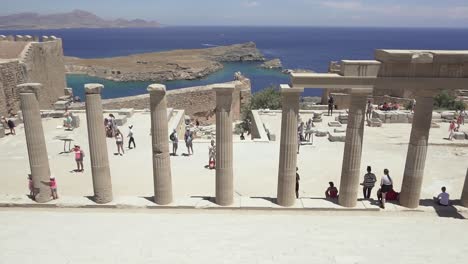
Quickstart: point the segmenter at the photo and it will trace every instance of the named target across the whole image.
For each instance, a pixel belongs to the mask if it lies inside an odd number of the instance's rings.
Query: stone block
[[[441,113],[435,112],[432,113],[432,117],[433,121],[435,119],[442,119],[442,117]]]
[[[382,125],[382,121],[378,118],[370,118],[372,119],[368,120],[367,121],[368,126],[373,127],[381,127]]]
[[[343,125],[339,122],[335,121],[332,121],[328,123],[328,126],[331,127],[340,127]]]
[[[453,120],[455,117],[455,113],[450,111],[445,111],[441,113],[441,117],[444,119],[449,120]]]
[[[5,136],[5,130],[3,126],[3,125],[0,124],[0,138],[6,137]]]
[[[64,95],[66,96],[73,97],[73,89],[71,88],[64,88]]]
[[[124,108],[120,109],[118,112],[117,111],[118,115],[123,115],[127,117],[128,118],[132,117],[134,113],[134,109],[132,108]]]
[[[124,115],[117,115],[117,117],[115,119],[115,124],[118,126],[122,126],[126,124],[127,122],[127,117]]]
[[[323,121],[322,118],[315,118],[314,116],[313,121],[315,123],[319,123]]]
[[[45,117],[58,118],[63,118],[64,116],[64,111],[59,111],[55,110],[57,111],[51,111],[46,113],[47,116]]]
[[[67,109],[70,105],[70,103],[71,102],[67,101],[60,100],[55,103],[54,104],[54,110],[63,110]]]
[[[80,117],[77,115],[72,115],[72,121],[71,125],[75,128],[81,127],[80,126]]]
[[[328,138],[330,142],[345,142],[346,138],[346,134],[344,133],[336,133],[330,132]]]
[[[458,140],[462,140],[466,139],[466,137],[465,133],[461,132],[454,132],[453,137],[454,139]]]
[[[335,128],[334,131],[336,133],[345,133],[346,132],[346,128]]]
[[[434,122],[431,123],[431,128],[440,128],[440,125]]]
[[[348,114],[340,114],[340,115],[336,117],[336,121],[340,122],[342,124],[347,124],[348,116]]]
[[[328,135],[328,131],[327,130],[319,129],[315,132],[315,136],[320,137],[324,137]]]

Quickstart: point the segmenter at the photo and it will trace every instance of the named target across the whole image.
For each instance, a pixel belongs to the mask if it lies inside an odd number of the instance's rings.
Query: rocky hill
[[[189,80],[202,78],[223,68],[222,62],[251,61],[265,61],[264,57],[253,42],[202,49],[178,50],[163,52],[146,53],[120,57],[92,59],[84,59],[72,57],[66,57],[65,62],[67,73],[84,74],[117,81],[157,81],[180,80]]]
[[[95,15],[96,14],[81,10],[75,10],[68,13],[61,13],[45,15],[41,15],[36,13],[22,13],[4,16],[0,16],[0,29],[50,29],[73,28],[130,28],[153,27],[159,27],[159,23],[154,21],[147,21],[139,19],[131,20],[122,19],[110,20],[106,20]]]

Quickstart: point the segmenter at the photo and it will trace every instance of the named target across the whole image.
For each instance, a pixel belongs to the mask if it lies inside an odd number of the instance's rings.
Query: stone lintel
[[[319,88],[335,89],[340,88],[373,88],[376,82],[377,78],[376,76],[342,76],[337,74],[331,73],[304,73],[296,74],[292,73],[291,76],[291,80],[293,87],[310,88],[316,89]]]
[[[162,84],[152,84],[147,87],[147,91],[150,93],[164,93],[165,95],[166,91],[166,86]]]
[[[290,85],[286,84],[281,84],[280,87],[280,91],[282,94],[287,93],[302,93],[304,90],[304,88],[300,87],[291,87]]]
[[[213,90],[217,93],[233,93],[236,87],[236,85],[234,84],[214,84],[212,87]]]
[[[25,83],[23,84],[17,85],[17,89],[19,90],[19,93],[32,93],[37,95],[39,91],[42,87],[42,84],[40,83]]]
[[[447,90],[464,89],[468,86],[468,78],[436,78],[414,77],[378,77],[376,83],[376,84],[383,87],[387,86],[398,87],[404,87],[409,90],[417,91],[422,90],[447,89]]]
[[[394,63],[440,63],[449,64],[460,63],[464,63],[468,62],[468,50],[393,50],[377,49],[375,52],[375,59],[382,62]],[[422,54],[432,54],[433,60],[429,62],[429,57],[420,56]]]
[[[349,90],[351,95],[368,95],[372,94],[373,90],[372,88],[354,88]]]
[[[340,75],[345,76],[368,76],[373,77],[378,75],[380,69],[381,63],[381,62],[373,60],[342,60],[341,63],[340,71]]]
[[[100,94],[102,89],[105,87],[101,84],[95,83],[84,84],[85,89],[85,93],[88,94]]]

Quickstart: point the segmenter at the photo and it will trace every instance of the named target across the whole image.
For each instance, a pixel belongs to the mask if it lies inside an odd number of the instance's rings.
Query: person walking
[[[73,150],[75,154],[75,159],[77,166],[77,172],[82,172],[84,171],[83,164],[84,153],[82,149],[81,149],[79,145],[75,145],[73,149]]]
[[[7,120],[3,115],[2,117],[2,121],[6,124],[10,131],[10,134],[8,135],[16,135],[15,126],[16,128],[15,122],[14,124],[13,120],[9,119]]]
[[[127,137],[129,138],[128,147],[130,149],[132,149],[131,145],[133,142],[133,148],[136,148],[136,146],[134,138],[133,125],[130,125],[129,128],[128,136]]]
[[[120,130],[117,129],[116,132],[115,137],[118,153],[118,155],[122,156],[124,154],[123,141],[123,137],[120,131]]]
[[[449,135],[448,140],[453,140],[453,138],[456,126],[455,123],[456,122],[452,120],[450,123],[449,128]]]
[[[175,156],[177,156],[178,142],[178,137],[176,129],[174,129],[172,133],[170,135],[170,139],[172,142],[172,154]]]
[[[373,103],[372,105],[371,100],[368,100],[366,110],[366,116],[367,120],[370,120],[372,116],[373,108]]]
[[[393,188],[393,182],[389,174],[389,170],[388,169],[384,169],[384,175],[381,180],[381,191],[382,195],[381,206],[384,210],[385,209],[386,193],[392,190]]]
[[[193,147],[193,133],[190,129],[188,126],[184,135],[184,141],[185,141],[188,153],[188,155],[192,155],[194,154]]]
[[[296,167],[296,181],[295,190],[297,200],[299,197],[299,189],[300,185],[299,187],[300,176],[298,172],[298,167]]]
[[[209,160],[208,164],[210,169],[214,169],[216,165],[216,149],[215,140],[212,139],[209,148]]]
[[[328,101],[328,116],[332,116],[333,112],[334,104],[334,100],[333,96],[330,95]]]
[[[365,199],[369,199],[371,195],[371,192],[374,186],[375,186],[375,182],[377,181],[375,174],[374,175],[371,171],[371,166],[367,166],[367,172],[364,176],[364,180],[362,184],[360,185],[363,185],[363,194]]]

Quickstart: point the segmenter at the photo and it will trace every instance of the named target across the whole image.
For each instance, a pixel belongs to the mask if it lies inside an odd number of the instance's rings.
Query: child
[[[80,146],[76,145],[75,145],[73,150],[75,154],[75,159],[77,166],[77,172],[82,172],[84,171],[83,164],[84,153],[80,148]]]
[[[57,199],[58,199],[57,188],[57,184],[54,176],[51,176],[50,179],[50,187],[52,192],[52,196],[54,200]]]
[[[209,148],[209,167],[210,169],[214,169],[215,168],[216,158],[216,151],[215,140],[211,140],[211,144]]]

